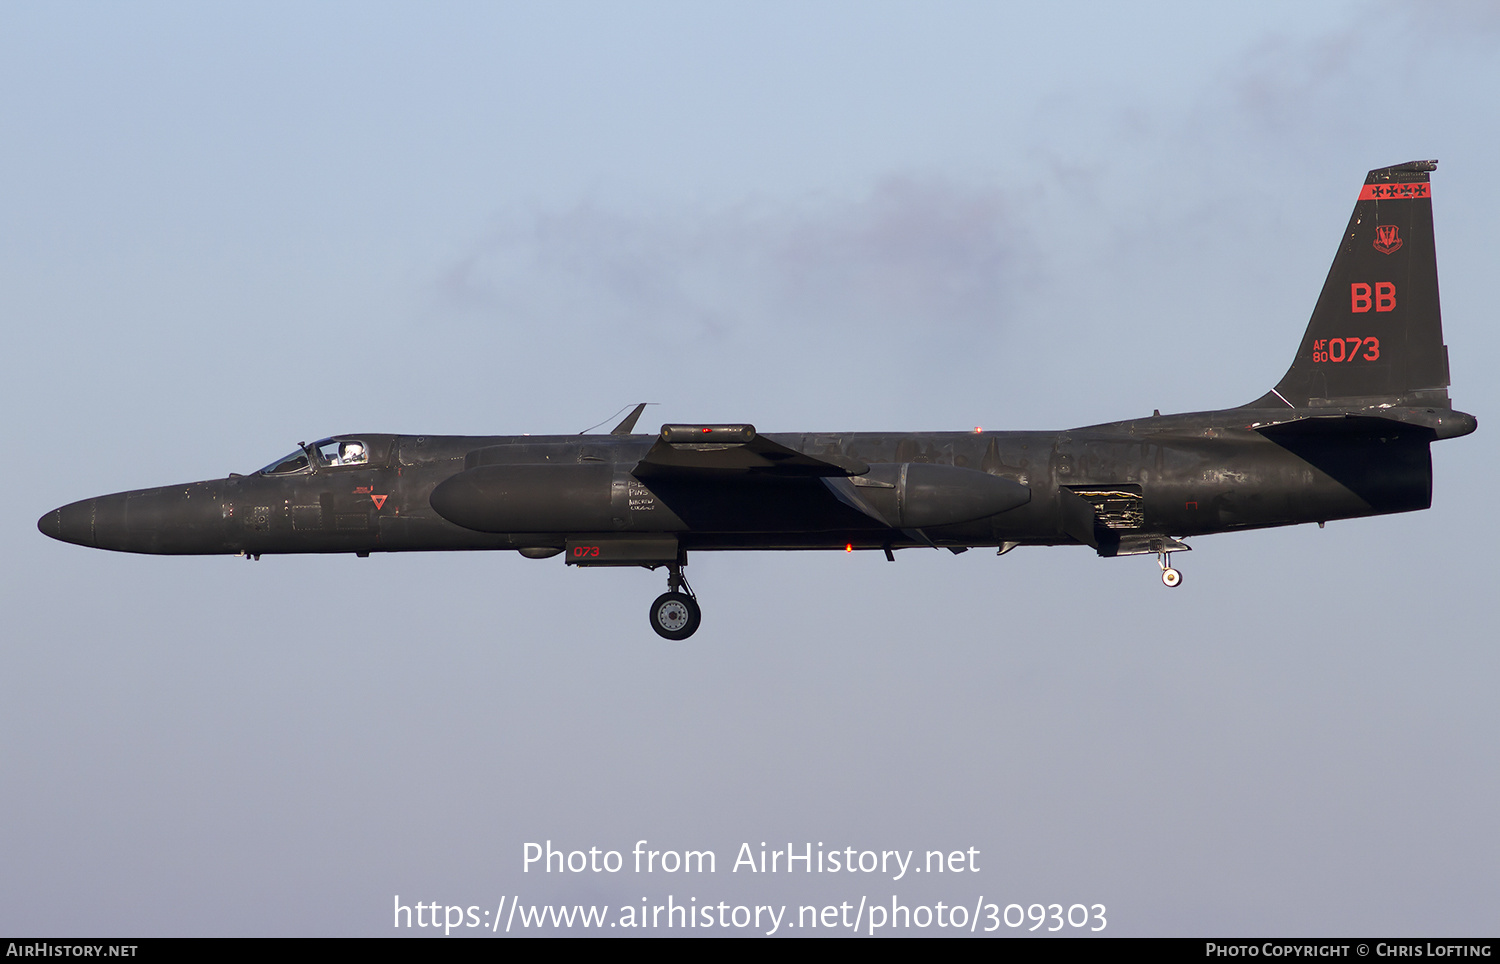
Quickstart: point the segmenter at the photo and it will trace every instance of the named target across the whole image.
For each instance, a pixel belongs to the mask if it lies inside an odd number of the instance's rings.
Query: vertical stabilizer
[[[1273,390],[1247,407],[1326,407],[1413,406],[1450,408],[1447,354],[1442,335],[1429,174],[1436,169],[1437,161],[1415,161],[1369,172],[1292,366]]]

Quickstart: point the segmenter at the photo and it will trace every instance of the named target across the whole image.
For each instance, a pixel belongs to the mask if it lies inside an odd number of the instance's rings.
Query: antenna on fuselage
[[[657,404],[643,402],[636,405],[633,410],[610,431],[609,435],[631,435],[639,418],[648,404]],[[594,429],[606,423],[621,412],[625,411],[625,407],[622,408],[609,417],[579,433],[584,436]]]

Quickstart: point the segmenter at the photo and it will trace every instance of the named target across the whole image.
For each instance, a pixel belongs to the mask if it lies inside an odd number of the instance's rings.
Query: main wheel
[[[701,611],[693,596],[678,592],[669,592],[659,596],[651,606],[650,619],[653,630],[659,635],[669,640],[682,640],[692,636],[699,626],[701,619]]]
[[[1162,580],[1165,586],[1170,588],[1174,588],[1180,585],[1182,580],[1181,573],[1174,568],[1169,568],[1162,570]]]

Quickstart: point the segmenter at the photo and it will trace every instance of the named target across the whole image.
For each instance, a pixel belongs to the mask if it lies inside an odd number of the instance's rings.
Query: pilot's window
[[[306,469],[309,465],[309,460],[305,451],[299,450],[272,463],[261,470],[262,474],[270,475],[277,474],[288,474]]]
[[[363,465],[368,463],[368,449],[363,441],[352,439],[326,439],[315,444],[315,450],[318,454],[320,464],[331,466]]]

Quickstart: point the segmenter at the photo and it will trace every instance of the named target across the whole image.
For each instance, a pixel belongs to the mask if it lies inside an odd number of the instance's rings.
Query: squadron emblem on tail
[[[1377,226],[1375,239],[1373,243],[1375,249],[1385,254],[1392,254],[1401,248],[1403,243],[1399,235],[1399,227],[1393,224]]]

